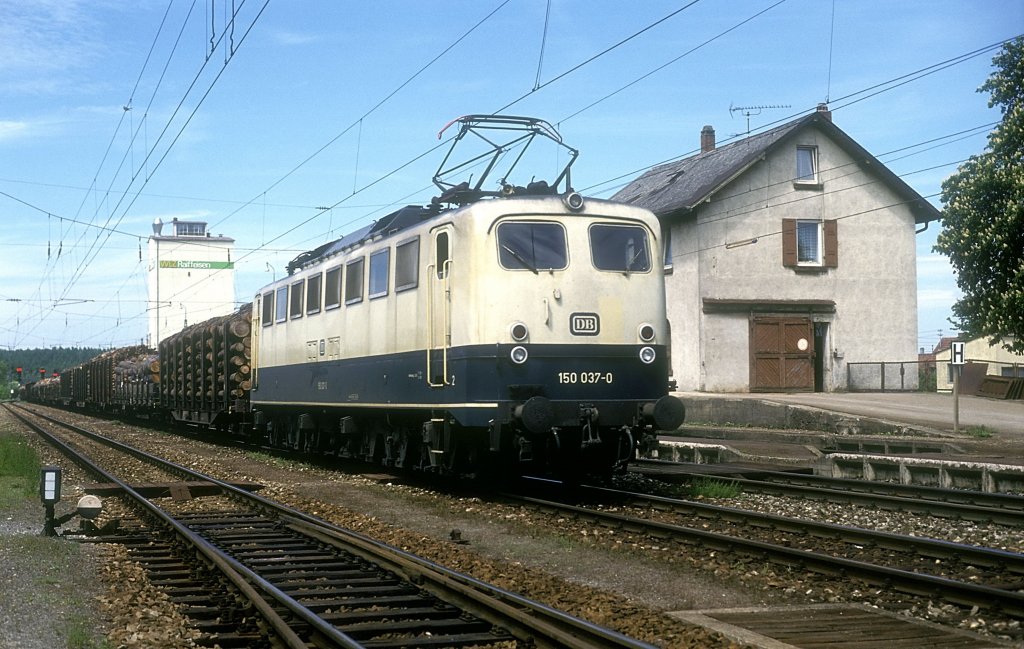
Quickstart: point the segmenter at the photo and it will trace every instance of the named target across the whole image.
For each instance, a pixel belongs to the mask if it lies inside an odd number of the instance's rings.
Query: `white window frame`
[[[323,288],[323,273],[318,273],[307,277],[306,300],[306,315],[313,315],[321,312],[321,307]]]
[[[368,286],[368,298],[372,299],[385,296],[389,293],[390,269],[390,248],[384,248],[370,254],[369,259]]]
[[[812,146],[798,145],[796,148],[796,163],[794,184],[804,186],[816,186],[820,185],[819,175],[818,150],[818,146]],[[811,167],[810,174],[801,176],[800,172],[801,154],[807,152]]]
[[[291,283],[289,290],[289,319],[297,319],[302,318],[304,313],[305,289],[305,279]]]
[[[343,289],[343,301],[345,305],[353,305],[362,302],[365,291],[366,281],[366,266],[365,257],[360,257],[351,260],[345,264],[345,283]],[[358,269],[358,276],[353,278],[353,274]],[[350,289],[357,291],[356,293],[352,293]]]
[[[275,323],[282,323],[287,320],[289,303],[288,296],[288,284],[275,289]]]
[[[324,275],[324,283],[323,288],[324,298],[324,310],[326,311],[339,308],[343,302],[343,294],[344,290],[342,265],[338,265],[327,270]],[[335,290],[333,293],[329,290],[331,282],[329,280],[330,276],[336,272]]]
[[[419,236],[395,245],[395,293],[415,288],[418,284],[419,256]]]
[[[824,244],[823,221],[817,220],[796,220],[797,254],[797,266],[811,266],[818,267],[823,265]],[[816,257],[813,259],[803,259],[801,251],[801,235],[813,230],[815,238],[815,245]]]

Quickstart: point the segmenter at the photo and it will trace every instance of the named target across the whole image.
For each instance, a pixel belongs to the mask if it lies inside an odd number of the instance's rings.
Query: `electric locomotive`
[[[298,257],[288,265],[288,276],[261,289],[253,303],[250,407],[256,436],[275,445],[362,457],[391,465],[462,474],[496,471],[553,473],[571,476],[625,469],[642,437],[677,428],[684,419],[684,404],[668,394],[670,370],[660,227],[653,213],[633,206],[585,197],[572,191],[568,169],[577,155],[545,121],[522,117],[473,115],[461,118],[452,151],[470,134],[490,144],[497,134],[512,133],[512,139],[465,163],[447,167],[451,151],[434,178],[442,193],[428,206],[407,206],[357,232]],[[554,180],[511,185],[508,170],[492,192],[482,183],[507,152],[520,148],[514,166],[535,137],[550,140],[569,153],[569,162]],[[486,165],[474,184],[446,180],[471,164]]]

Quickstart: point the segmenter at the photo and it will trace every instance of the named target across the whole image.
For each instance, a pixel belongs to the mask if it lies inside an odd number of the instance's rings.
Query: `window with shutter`
[[[824,221],[812,220],[783,219],[782,232],[783,265],[789,267],[807,267],[834,268],[838,266],[838,250],[837,221],[833,220]]]

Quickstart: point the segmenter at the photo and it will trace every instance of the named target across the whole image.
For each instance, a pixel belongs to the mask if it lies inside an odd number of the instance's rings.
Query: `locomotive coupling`
[[[642,406],[641,413],[646,420],[653,422],[657,430],[671,431],[676,429],[685,421],[685,406],[681,400],[671,395],[665,395],[653,403],[647,403]]]

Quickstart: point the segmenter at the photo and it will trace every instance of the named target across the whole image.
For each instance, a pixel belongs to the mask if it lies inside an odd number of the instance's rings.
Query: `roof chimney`
[[[705,125],[701,132],[700,139],[701,153],[712,151],[716,148],[715,131],[711,125]]]
[[[827,103],[819,103],[817,106],[816,111],[821,117],[830,122],[832,121],[832,116],[831,112],[828,107]]]

